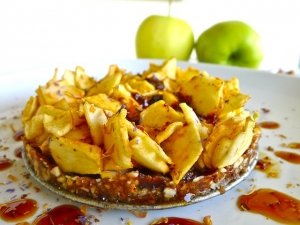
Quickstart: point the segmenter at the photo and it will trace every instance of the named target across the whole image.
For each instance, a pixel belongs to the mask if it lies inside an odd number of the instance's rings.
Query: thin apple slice
[[[121,103],[118,101],[109,97],[105,94],[101,93],[99,94],[87,97],[84,98],[84,101],[94,105],[97,107],[102,108],[100,109],[111,111],[112,113],[116,113],[121,107]]]
[[[77,66],[75,69],[74,79],[75,83],[76,86],[81,89],[86,90],[90,89],[91,87],[95,85],[96,81],[91,77],[87,75],[83,67]]]
[[[27,140],[32,140],[40,135],[42,135],[44,132],[43,119],[44,121],[44,115],[40,114],[42,115],[35,115],[29,120],[24,123],[24,134]]]
[[[85,102],[84,105],[84,111],[86,120],[88,125],[90,129],[90,131],[93,141],[94,144],[99,146],[103,145],[104,141],[104,127],[107,121],[107,117],[103,109],[96,106],[87,102]]]
[[[240,93],[233,95],[227,100],[225,101],[224,102],[223,108],[220,110],[219,114],[219,118],[222,119],[233,117],[239,114],[244,110],[243,108],[246,103],[249,99],[250,97],[247,95]]]
[[[131,150],[129,147],[129,143],[128,132],[126,124],[126,118],[127,112],[125,109],[121,109],[118,113],[114,114],[111,118],[109,118],[105,126],[104,135],[104,147],[105,149],[104,170],[121,170],[128,169],[133,167],[131,160],[131,154],[132,156]]]
[[[124,71],[120,69],[119,69],[117,65],[111,65],[107,74],[103,79],[98,82],[92,87],[89,89],[87,95],[90,96],[95,95],[100,93],[104,93],[108,95],[110,95],[113,89],[114,88],[119,85],[123,76]]]
[[[69,172],[81,174],[100,174],[102,170],[102,159],[101,152],[102,152],[101,148],[95,145],[92,145],[78,141],[71,140],[63,137],[51,137],[49,141],[49,148],[52,156],[54,160],[64,172]]]
[[[161,129],[163,127],[171,123],[178,121],[183,121],[183,117],[182,113],[176,111],[170,106],[166,104],[163,100],[159,100],[141,112],[140,117],[140,124],[145,127]]]
[[[125,82],[125,87],[132,93],[138,93],[143,94],[155,91],[155,87],[150,83],[146,80],[145,80],[138,76],[132,76],[128,78],[126,84]]]
[[[199,69],[192,67],[188,67],[187,69],[183,69],[179,67],[178,66],[176,73],[176,82],[180,84],[184,82],[186,82],[192,79],[193,77],[201,75],[202,76],[209,76],[209,74],[205,71],[200,71]]]
[[[90,130],[89,126],[85,123],[79,125],[78,126],[74,126],[71,131],[67,133],[64,137],[69,139],[83,142],[91,144],[93,140],[92,139]]]
[[[129,145],[132,150],[132,158],[141,165],[145,167],[154,171],[160,172],[164,174],[168,172],[169,168],[167,163],[171,163],[171,161],[169,157],[165,155],[164,151],[161,148],[157,143],[152,140],[149,136],[144,135],[142,136],[137,136],[132,139],[129,143]]]
[[[195,76],[191,79],[189,81],[185,82],[181,85],[180,93],[188,99],[190,99],[190,104],[194,109],[197,114],[201,116],[208,116],[215,113],[219,111],[222,106],[223,90],[224,85],[224,81],[218,78],[199,75],[200,76]]]
[[[27,102],[24,109],[23,108],[22,114],[22,118],[21,118],[23,123],[31,119],[33,115],[34,115],[38,108],[38,101],[37,97],[35,97],[31,96]]]
[[[247,149],[251,143],[254,134],[253,132],[255,125],[256,117],[256,113],[252,116],[246,113],[244,115],[242,114],[238,117],[233,117],[223,121],[220,121],[213,129],[210,135],[204,143],[204,151],[201,157],[205,165],[209,168],[221,168],[233,164]]]
[[[174,183],[178,184],[184,176],[198,160],[201,153],[203,149],[200,136],[199,129],[199,123],[201,122],[193,119],[197,117],[191,108],[184,103],[181,103],[180,106],[182,108],[187,124],[180,129],[176,130],[168,139],[161,144],[166,153],[171,159],[174,165],[171,171],[171,175]]]
[[[166,129],[158,133],[155,138],[156,142],[159,144],[161,143],[170,137],[176,130],[181,128],[183,127],[183,123],[181,122],[175,122],[173,123],[172,123],[166,127]]]
[[[136,153],[135,154],[137,155],[132,157],[137,157],[141,164],[144,165],[148,165],[152,164],[148,161],[147,151],[149,154],[149,158],[150,160],[154,160],[154,158],[160,159],[160,161],[168,164],[172,164],[172,160],[170,158],[164,151],[160,146],[160,145],[155,142],[148,134],[134,126],[132,123],[127,120],[126,119],[126,124],[128,131],[129,137],[132,139],[136,139],[134,138],[139,137],[136,142],[131,142],[131,147],[136,148],[133,152],[132,154]],[[145,151],[144,155],[142,157],[143,152],[137,149],[140,145],[144,147],[142,148],[147,148]],[[164,169],[159,169],[162,171],[167,171]],[[150,166],[154,168],[155,165]]]

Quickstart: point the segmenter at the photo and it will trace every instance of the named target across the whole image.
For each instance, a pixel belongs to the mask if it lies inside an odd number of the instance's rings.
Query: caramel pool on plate
[[[300,224],[300,200],[299,200],[281,192],[271,189],[259,189],[247,195],[243,195],[239,197],[238,201],[238,205],[241,210],[261,214],[273,220],[280,222],[284,224]]]

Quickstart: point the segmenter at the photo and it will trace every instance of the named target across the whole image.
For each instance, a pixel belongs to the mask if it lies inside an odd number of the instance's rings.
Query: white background
[[[93,61],[100,64],[104,60],[113,62],[118,59],[136,59],[134,42],[137,28],[144,18],[152,14],[168,15],[168,1],[160,0],[55,0],[48,1],[38,0],[1,0],[0,5],[0,74],[45,65],[51,65],[55,66],[68,63],[83,65],[87,62]],[[248,23],[256,29],[263,39],[265,58],[260,68],[275,71],[281,68],[285,70],[297,69],[300,55],[300,0],[295,0],[183,0],[174,2],[171,8],[171,15],[185,20],[192,25],[196,40],[200,33],[215,23],[226,20],[241,20]],[[195,60],[195,51],[192,56],[191,61]]]

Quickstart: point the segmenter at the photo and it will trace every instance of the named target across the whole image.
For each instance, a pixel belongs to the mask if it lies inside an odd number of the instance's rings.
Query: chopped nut
[[[61,174],[60,168],[57,166],[53,168],[52,168],[50,172],[50,173],[56,177],[59,177]]]
[[[135,216],[139,218],[145,218],[147,216],[148,212],[146,211],[131,210],[128,211],[133,214]]]
[[[205,216],[203,219],[203,221],[204,225],[212,225],[213,224],[211,218],[211,216]]]
[[[224,168],[220,168],[220,172],[225,173],[227,171],[226,168],[222,167]]]
[[[164,197],[167,199],[171,198],[175,196],[177,192],[176,189],[170,188],[165,188],[164,191]]]
[[[197,182],[203,178],[205,177],[203,176],[199,176],[195,178],[194,177],[193,182]]]

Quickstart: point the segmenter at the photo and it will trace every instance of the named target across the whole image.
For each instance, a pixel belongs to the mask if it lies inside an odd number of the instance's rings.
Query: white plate
[[[300,96],[300,78],[272,74],[260,71],[203,64],[195,64],[179,63],[179,66],[184,67],[191,65],[207,71],[213,75],[228,79],[236,75],[239,79],[242,92],[250,95],[251,99],[245,108],[261,112],[260,121],[275,121],[280,124],[280,128],[275,130],[264,130],[259,146],[260,150],[275,160],[280,161],[279,165],[281,170],[279,179],[267,178],[264,173],[254,170],[247,179],[231,190],[222,195],[200,203],[180,208],[148,211],[146,218],[138,218],[127,211],[117,210],[100,211],[89,207],[87,214],[96,216],[100,221],[92,224],[126,224],[129,220],[135,225],[146,225],[160,217],[174,216],[202,220],[203,216],[211,215],[214,225],[222,224],[277,224],[261,215],[240,211],[236,206],[237,197],[255,188],[272,188],[298,198],[300,194],[300,166],[280,160],[271,152],[266,150],[269,145],[277,150],[284,150],[281,143],[300,142],[300,106],[299,102]],[[22,160],[14,156],[14,150],[23,143],[14,141],[12,128],[21,130],[20,120],[14,117],[20,115],[21,109],[30,95],[35,95],[34,91],[40,84],[44,84],[53,74],[54,68],[41,68],[39,69],[0,76],[0,156],[5,155],[16,160],[12,168],[0,172],[0,204],[15,198],[19,198],[26,193],[29,198],[37,200],[39,204],[39,211],[26,221],[31,221],[46,208],[51,208],[65,203],[78,204],[55,195],[39,186],[31,179],[24,176],[26,172]],[[129,71],[141,72],[149,66],[148,60],[112,62]],[[89,74],[99,78],[106,73],[109,63],[84,65]],[[10,174],[16,177],[18,181],[11,181],[8,176]],[[266,108],[271,111],[267,113],[262,112],[262,108]],[[6,224],[1,219],[0,224]]]

